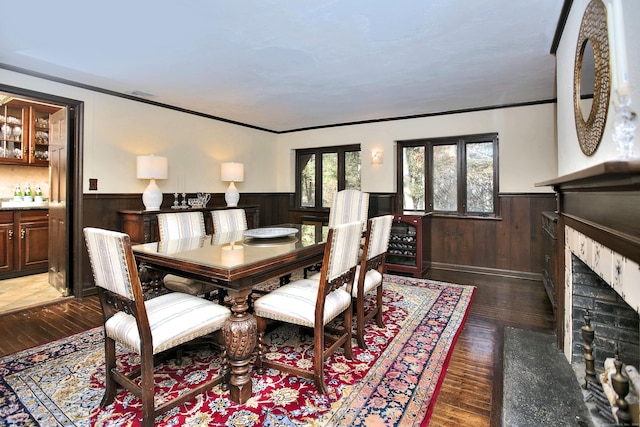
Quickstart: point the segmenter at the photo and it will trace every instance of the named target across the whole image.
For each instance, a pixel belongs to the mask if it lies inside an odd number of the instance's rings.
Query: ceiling
[[[108,2],[31,0],[13,3],[0,28],[0,67],[25,69],[81,84],[121,93],[277,132],[323,126],[548,100],[555,98],[555,58],[550,51],[564,0],[405,0],[390,2],[364,0],[168,1],[136,1],[112,0]]]

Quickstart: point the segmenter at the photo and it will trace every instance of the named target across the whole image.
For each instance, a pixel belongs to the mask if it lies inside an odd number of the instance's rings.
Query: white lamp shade
[[[237,163],[232,162],[228,163],[221,163],[221,180],[228,182],[242,182],[244,179],[244,165],[241,163]]]
[[[167,158],[162,156],[147,155],[145,156],[137,156],[137,179],[167,179],[168,175],[168,163]]]

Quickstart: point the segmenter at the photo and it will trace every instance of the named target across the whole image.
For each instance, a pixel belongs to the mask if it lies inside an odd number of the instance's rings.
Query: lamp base
[[[227,204],[227,207],[236,207],[238,203],[240,196],[238,191],[236,187],[235,186],[233,181],[231,181],[230,184],[225,193],[225,200]]]
[[[142,197],[145,208],[145,210],[149,211],[154,210],[159,210],[162,203],[163,197],[162,193],[156,183],[155,179],[151,179],[148,186],[144,191]]]

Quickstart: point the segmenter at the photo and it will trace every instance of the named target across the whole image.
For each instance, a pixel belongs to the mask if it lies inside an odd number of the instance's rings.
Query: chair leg
[[[376,302],[376,323],[379,328],[384,328],[384,325],[382,317],[382,309],[383,305],[382,300],[383,290],[382,283],[379,283],[381,284],[377,287]]]
[[[142,396],[143,416],[142,427],[153,427],[155,418],[154,391],[154,379],[153,375],[154,363],[152,351],[143,351],[140,356],[141,362],[141,380]]]
[[[328,390],[324,381],[323,369],[324,367],[324,327],[316,325],[314,329],[314,358],[313,362],[314,368],[314,382],[319,392],[323,394],[327,394]]]
[[[112,375],[112,371],[116,366],[115,342],[112,338],[105,337],[105,393],[100,404],[102,408],[114,402],[117,392],[117,384]]]
[[[231,374],[230,365],[228,357],[226,350],[226,346],[223,345],[221,357],[221,363],[220,374],[223,378],[221,387],[223,391],[227,391],[229,388],[230,378]]]
[[[217,294],[218,300],[218,304],[224,306],[225,300],[225,298],[227,294],[226,290],[222,289],[218,289]]]
[[[364,295],[356,297],[356,337],[358,345],[361,349],[365,350],[368,348],[364,340]]]
[[[279,279],[279,285],[282,286],[286,285],[286,284],[290,283],[291,279],[291,274],[286,274],[288,275],[281,276]]]
[[[266,320],[261,317],[256,317],[257,325],[257,333],[258,337],[257,342],[257,355],[255,363],[256,371],[259,375],[264,373],[263,363],[264,351],[264,335],[266,328]]]
[[[353,361],[352,340],[352,310],[350,306],[345,312],[344,317],[344,327],[346,336],[345,341],[343,346],[346,358]]]

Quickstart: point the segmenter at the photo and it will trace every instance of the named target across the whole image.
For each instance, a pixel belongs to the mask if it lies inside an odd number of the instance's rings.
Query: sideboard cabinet
[[[413,212],[394,216],[391,232],[386,261],[385,271],[409,274],[417,278],[423,278],[430,265],[430,214],[413,213]]]
[[[213,234],[213,224],[210,212],[214,210],[231,209],[225,206],[216,206],[206,208],[177,210],[171,209],[165,209],[153,211],[137,210],[123,210],[118,212],[121,218],[122,231],[130,236],[132,244],[146,243],[159,241],[159,234],[157,218],[157,213],[173,213],[199,211],[204,212],[205,226],[207,234]],[[259,227],[259,215],[260,213],[258,205],[249,205],[247,206],[238,206],[237,208],[244,209],[246,214],[248,228],[255,228]]]

